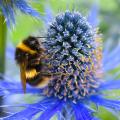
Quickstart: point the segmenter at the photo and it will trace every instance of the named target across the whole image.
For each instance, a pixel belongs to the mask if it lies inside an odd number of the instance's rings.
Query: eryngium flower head
[[[31,7],[30,7],[26,1],[27,0],[0,0],[0,9],[2,12],[2,13],[4,16],[8,26],[10,26],[11,22],[14,23],[15,23],[15,19],[16,9],[20,10],[22,13],[29,14],[30,15],[38,18],[39,17],[39,13],[36,11]]]
[[[120,50],[120,46],[117,46],[111,54],[105,46],[102,62],[101,59],[102,54],[101,41],[99,36],[95,31],[79,13],[73,12],[68,12],[68,11],[64,13],[57,16],[54,22],[53,21],[48,30],[47,37],[46,41],[43,41],[43,45],[46,49],[46,59],[48,60],[43,61],[45,65],[48,64],[49,68],[44,72],[48,72],[52,74],[52,78],[51,81],[47,87],[42,89],[29,86],[27,86],[26,94],[30,94],[31,92],[33,99],[36,95],[40,97],[39,101],[29,104],[5,105],[1,105],[0,107],[13,109],[15,107],[24,107],[24,109],[18,112],[13,113],[9,112],[10,116],[4,117],[4,120],[20,120],[24,119],[33,120],[33,119],[38,120],[53,120],[53,117],[59,120],[99,120],[95,116],[99,109],[95,109],[101,106],[105,107],[110,112],[114,114],[113,110],[120,111],[120,100],[113,100],[106,98],[106,90],[115,90],[120,89],[120,80],[113,80],[114,76],[109,76],[110,80],[108,81],[101,82],[101,78],[104,79],[106,78],[101,75],[102,71],[106,76],[108,71],[116,68],[120,63],[120,57],[118,54]],[[15,83],[13,80],[10,82],[4,80],[0,82],[0,96],[11,95],[23,93],[22,87],[20,83]],[[68,23],[73,24],[72,29],[68,29]],[[82,33],[77,32],[77,29],[81,29]],[[93,108],[91,105],[91,103],[96,105]],[[17,102],[23,103],[23,99]],[[72,39],[74,35],[76,39]],[[61,30],[58,29],[60,25]],[[57,39],[59,35],[61,38]],[[66,30],[68,35],[65,34]],[[75,48],[76,52],[73,52]],[[66,50],[68,52],[62,52]],[[120,72],[118,71],[116,75]],[[110,96],[113,97],[111,93]]]
[[[101,53],[100,42],[96,36],[97,36],[95,32],[84,17],[79,13],[77,12],[72,12],[66,11],[65,13],[61,14],[58,15],[49,27],[47,35],[47,39],[44,45],[45,45],[47,52],[47,53],[50,57],[47,61],[47,63],[51,66],[52,66],[49,71],[50,73],[59,74],[59,75],[54,76],[46,91],[47,95],[51,96],[55,96],[66,101],[67,99],[71,99],[75,102],[84,97],[92,94],[96,92],[96,88],[98,87],[100,80],[101,79],[99,73],[98,75],[98,70],[100,73],[101,69]]]

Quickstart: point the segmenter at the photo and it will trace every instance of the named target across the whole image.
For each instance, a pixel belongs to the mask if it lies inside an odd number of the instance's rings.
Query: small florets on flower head
[[[87,21],[80,13],[76,12],[65,11],[67,12],[60,14],[59,14],[51,24],[48,29],[47,38],[49,38],[45,41],[44,45],[46,48],[47,52],[46,53],[51,57],[46,61],[52,66],[49,70],[49,72],[56,73],[61,73],[58,75],[54,76],[51,82],[48,86],[46,90],[47,95],[51,96],[55,96],[66,101],[68,99],[69,99],[75,102],[84,97],[92,94],[96,92],[96,88],[98,87],[101,77],[101,75],[97,75],[96,72],[101,71],[101,57],[97,57],[102,55],[101,54],[100,40],[96,39],[97,35],[95,31],[92,28]]]

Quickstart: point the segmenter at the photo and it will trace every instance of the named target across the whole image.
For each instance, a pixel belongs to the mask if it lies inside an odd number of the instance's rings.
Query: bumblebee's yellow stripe
[[[37,75],[37,71],[34,69],[30,70],[25,72],[26,76],[26,78],[31,79],[29,78],[33,78]]]
[[[36,52],[37,51],[33,50],[27,46],[23,43],[22,42],[18,44],[17,48],[21,49],[22,50],[31,54],[35,54]]]

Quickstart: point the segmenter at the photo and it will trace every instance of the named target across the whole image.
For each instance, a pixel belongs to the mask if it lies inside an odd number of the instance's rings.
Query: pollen
[[[36,69],[31,69],[33,70],[29,70],[25,72],[25,73],[27,79],[34,78],[37,74],[37,73]]]
[[[62,13],[56,16],[55,20],[51,23],[48,29],[47,36],[47,38],[44,44],[46,51],[46,55],[47,55],[51,56],[47,59],[47,63],[50,64],[51,68],[49,70],[50,73],[62,73],[58,75],[53,75],[53,78],[46,89],[45,88],[45,93],[49,96],[54,96],[60,99],[62,99],[66,101],[68,99],[73,101],[76,102],[80,99],[81,99],[95,93],[96,92],[99,85],[99,83],[102,77],[102,51],[100,35],[98,35],[96,30],[92,28],[92,26],[87,22],[86,18],[82,16],[79,12],[73,12],[67,11],[64,13]]]

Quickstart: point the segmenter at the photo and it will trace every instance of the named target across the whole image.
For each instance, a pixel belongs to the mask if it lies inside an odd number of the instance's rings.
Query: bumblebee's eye
[[[15,59],[18,64],[22,63],[28,59],[29,53],[25,52],[18,48],[16,48],[15,57]]]
[[[28,58],[29,54],[30,53],[25,53],[25,57]]]
[[[32,50],[39,52],[39,51],[41,48],[40,47],[40,43],[38,39],[34,37],[30,37],[32,36],[29,37],[23,41],[23,44],[30,48]]]
[[[34,40],[30,42],[32,46],[33,45],[37,44],[37,41],[34,41]]]

